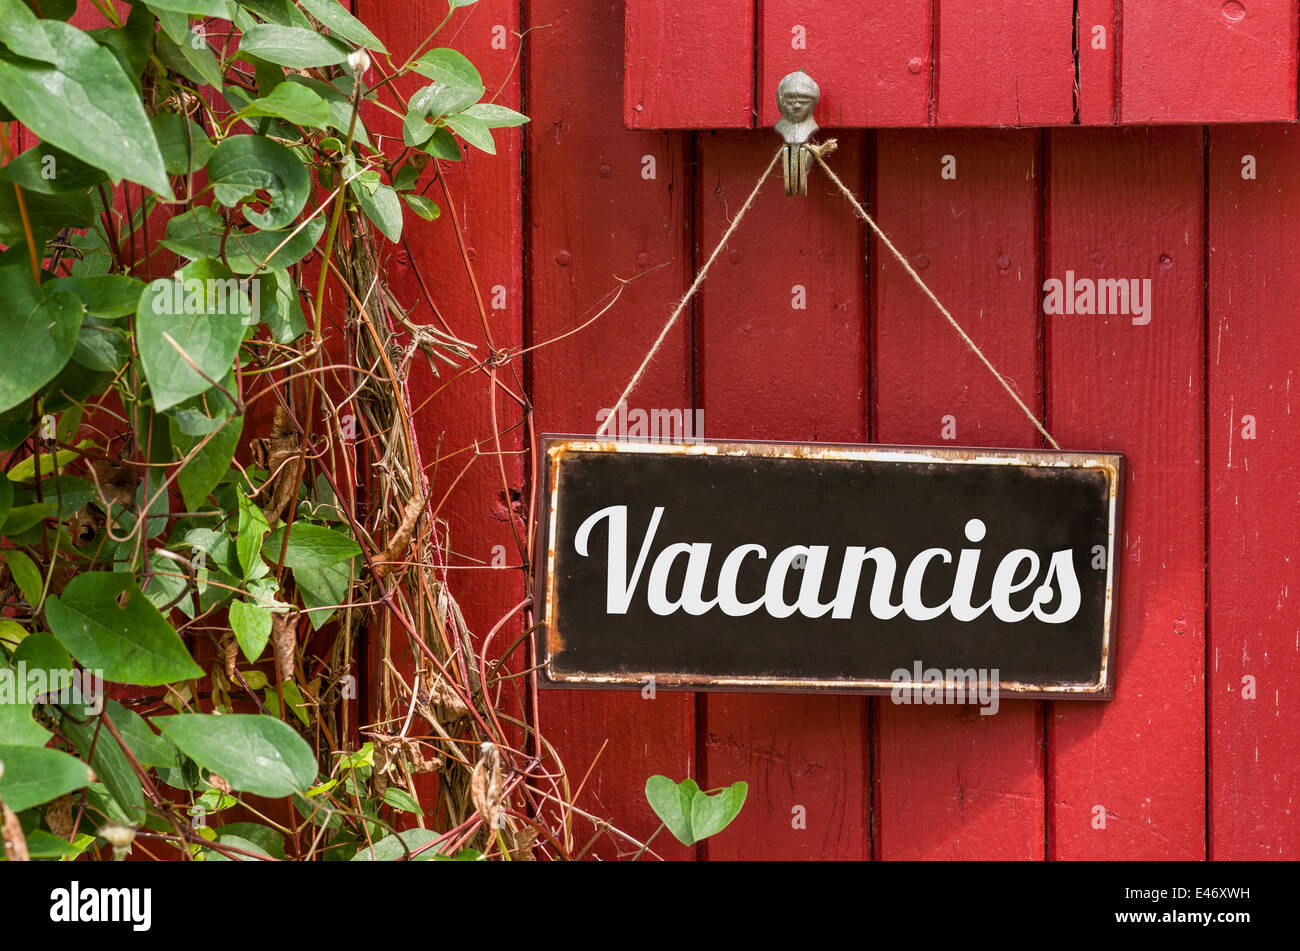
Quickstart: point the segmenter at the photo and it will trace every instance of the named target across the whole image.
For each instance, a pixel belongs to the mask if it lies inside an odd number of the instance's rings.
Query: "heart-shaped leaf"
[[[259,24],[246,30],[240,43],[240,52],[256,56],[271,63],[297,69],[339,64],[346,61],[349,51],[344,45],[325,36],[304,28],[271,24]]]
[[[687,779],[677,783],[664,775],[656,775],[647,780],[645,792],[649,804],[671,833],[684,845],[691,845],[721,831],[734,820],[745,802],[748,787],[746,782],[737,782],[715,794],[709,795],[700,790],[694,780]]]

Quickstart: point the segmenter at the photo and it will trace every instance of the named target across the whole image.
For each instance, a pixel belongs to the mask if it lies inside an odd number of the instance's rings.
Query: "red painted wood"
[[[1030,4],[1002,0],[976,4],[951,0],[937,3],[935,43],[939,65],[934,87],[937,100],[934,122],[939,125],[1038,125],[1069,124],[1073,117],[1074,64],[1072,46],[1073,0],[1046,0]]]
[[[1151,323],[1136,327],[1129,316],[1047,316],[1048,426],[1066,449],[1121,450],[1126,456],[1125,508],[1119,577],[1116,694],[1110,703],[1057,702],[1049,726],[1049,857],[1065,859],[1199,859],[1205,856],[1204,611],[1204,489],[1203,174],[1201,130],[1195,128],[1158,130],[1053,130],[1049,135],[1046,276],[1064,280],[1068,268],[1078,277],[1152,280]],[[1105,829],[1093,828],[1096,806],[1106,809]]]
[[[1210,317],[1208,326],[1210,645],[1207,653],[1210,730],[1211,857],[1218,859],[1294,859],[1300,849],[1300,811],[1293,800],[1300,785],[1300,732],[1293,711],[1300,688],[1300,634],[1296,599],[1300,594],[1300,533],[1295,516],[1300,475],[1300,416],[1293,404],[1300,381],[1300,333],[1294,319],[1300,276],[1293,264],[1297,247],[1294,223],[1300,211],[1300,194],[1294,186],[1300,166],[1300,135],[1294,127],[1252,127],[1211,130],[1210,173]],[[1246,156],[1253,156],[1256,178],[1244,178]],[[1254,677],[1254,699],[1249,699],[1245,677]]]
[[[931,0],[905,0],[885,6],[855,3],[820,3],[815,0],[763,0],[759,5],[759,76],[757,89],[759,126],[772,126],[780,116],[776,101],[776,86],[784,75],[801,68],[818,82],[822,96],[814,117],[820,125],[830,127],[915,126],[927,123],[930,97]]]
[[[994,364],[1015,383],[1030,408],[1041,406],[1043,377],[1039,307],[1040,132],[938,131],[881,132],[877,137],[874,195],[878,222]],[[1035,859],[1044,854],[1043,705],[1033,701],[1006,701],[995,715],[981,716],[975,707],[901,707],[882,697],[878,702],[878,856],[885,859]],[[1040,447],[1042,437],[883,245],[873,241],[872,438],[875,442],[1022,447]],[[941,178],[946,156],[955,162],[956,179]]]
[[[487,331],[455,235],[448,201],[436,182],[423,192],[443,209],[442,217],[430,224],[408,214],[403,236],[406,248],[389,248],[386,274],[398,299],[413,309],[410,320],[439,326],[422,293],[417,268],[453,334],[476,345],[479,360],[492,350],[521,347],[523,322],[521,173],[522,129],[495,130],[496,156],[469,149],[461,162],[442,162],[487,317]],[[435,379],[424,360],[417,359],[411,367],[410,390],[425,466],[430,475],[431,511],[445,523],[452,590],[477,644],[525,594],[521,560],[510,523],[512,508],[495,452],[486,373],[464,374],[426,404],[431,394],[451,377],[447,368]],[[486,98],[517,109],[520,99],[519,77],[512,69],[517,50],[518,6],[507,0],[486,0],[457,12],[432,45],[456,47],[476,64],[487,88]],[[400,64],[442,20],[446,10],[424,4],[370,6],[370,0],[360,0],[360,12]],[[511,430],[523,412],[502,393],[497,394],[497,417],[509,491],[526,493],[519,429]],[[400,151],[400,124],[383,114],[372,119],[372,131],[391,137],[384,145]],[[495,635],[497,650],[516,641],[523,630],[522,616],[516,616]],[[500,368],[501,379],[516,392],[522,389],[521,360]],[[413,75],[395,84],[405,98],[429,81]],[[523,709],[511,696],[518,680],[511,682],[502,695],[517,713]],[[512,663],[514,670],[526,666],[521,651]],[[509,567],[491,568],[495,555]],[[493,310],[493,297],[506,306]]]
[[[1123,123],[1231,122],[1291,120],[1296,119],[1297,7],[1295,0],[1206,2],[1202,0],[1178,0],[1157,4],[1132,0],[1122,0],[1122,86],[1119,112]]]
[[[1084,125],[1109,125],[1117,122],[1116,101],[1116,60],[1120,42],[1118,35],[1119,20],[1117,0],[1077,0],[1076,34],[1078,69],[1077,107],[1079,122]]]
[[[662,0],[627,0],[625,19],[624,119],[628,128],[645,129],[700,128],[748,128],[753,124],[754,0],[714,0],[705,7]],[[602,85],[611,82],[616,74],[612,69],[595,80]]]
[[[595,433],[599,409],[613,406],[690,280],[686,169],[682,135],[624,130],[620,121],[618,88],[608,80],[617,73],[622,51],[618,1],[532,0],[528,25],[550,25],[529,35],[528,109],[533,118],[528,137],[530,342],[534,347],[575,328],[607,302],[618,281],[663,266],[629,287],[611,311],[586,330],[533,352],[530,369],[537,431]],[[543,734],[560,750],[574,790],[608,739],[578,805],[644,840],[659,826],[643,795],[646,778],[659,772],[676,779],[696,776],[694,695],[659,691],[651,701],[636,692],[556,689],[542,692]],[[691,406],[690,329],[684,321],[672,334],[629,402],[630,407],[684,408]],[[695,855],[665,832],[652,845],[660,855],[681,859]],[[607,837],[593,853],[614,858],[627,846]],[[592,834],[590,823],[574,822],[579,847]]]
[[[863,228],[823,174],[814,172],[808,198],[787,198],[774,175],[716,263],[698,297],[700,372],[706,432],[710,437],[864,442],[866,431],[865,299]],[[745,779],[750,785],[749,801],[731,828],[706,844],[709,859],[860,859],[868,856],[867,701],[851,697],[774,695],[754,696],[716,694],[706,699],[704,777],[711,787]],[[775,136],[706,134],[698,138],[699,163],[697,268],[714,247],[779,144]],[[832,160],[851,189],[862,191],[863,140],[860,135],[844,135]],[[793,309],[797,284],[804,288],[807,309]],[[795,828],[798,808],[802,807],[806,828]]]

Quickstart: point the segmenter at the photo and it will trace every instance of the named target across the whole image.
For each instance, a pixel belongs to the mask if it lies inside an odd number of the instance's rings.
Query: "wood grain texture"
[[[1300,408],[1294,405],[1300,389],[1300,334],[1293,316],[1300,293],[1300,273],[1293,265],[1299,244],[1295,227],[1300,217],[1300,135],[1293,126],[1217,128],[1210,131],[1208,385],[1209,455],[1208,459],[1210,596],[1208,674],[1210,733],[1211,859],[1294,859],[1300,852],[1300,811],[1294,801],[1300,785],[1300,728],[1293,713],[1300,694],[1300,558],[1300,528],[1295,517],[1300,497]],[[1253,158],[1255,178],[1244,178]]]
[[[1039,305],[1040,132],[888,131],[877,134],[874,189],[877,221],[999,370],[1014,382],[1023,400],[1036,412],[1042,403],[1043,375]],[[1005,701],[995,715],[981,716],[975,707],[896,706],[883,697],[878,701],[877,778],[878,857],[885,859],[1034,859],[1044,854],[1043,705],[1033,701]],[[1042,447],[1036,429],[882,244],[872,241],[872,441],[886,443],[1006,447]],[[955,168],[956,179],[941,178],[943,168]]]
[[[1297,7],[1295,0],[1205,2],[1201,0],[1178,0],[1157,4],[1134,0],[1122,0],[1122,82],[1119,114],[1123,123],[1204,123],[1291,120],[1296,119]]]
[[[531,298],[530,345],[539,346],[578,326],[607,303],[619,280],[660,268],[631,285],[611,311],[587,329],[532,352],[529,366],[537,432],[595,433],[599,409],[613,406],[691,279],[686,171],[682,134],[624,130],[620,122],[619,89],[607,80],[617,72],[623,50],[618,1],[533,0],[528,11],[528,25],[550,27],[530,34],[528,96],[529,239],[528,280]],[[694,695],[659,691],[652,701],[638,693],[557,688],[542,692],[542,732],[558,747],[574,789],[608,740],[578,804],[644,840],[659,824],[642,795],[646,778],[659,772],[678,780],[696,776]],[[629,402],[630,407],[686,408],[692,405],[690,325],[684,321],[674,330]],[[652,847],[667,858],[691,858],[695,854],[663,832]],[[593,853],[608,859],[627,847],[606,837]],[[575,829],[589,837],[592,827],[577,822]]]
[[[707,435],[713,438],[862,442],[866,434],[864,233],[857,219],[823,174],[814,171],[808,198],[786,198],[777,177],[771,178],[701,288],[697,310],[700,383]],[[706,699],[704,778],[710,787],[745,779],[750,785],[749,800],[734,824],[706,845],[709,859],[860,859],[868,856],[867,704],[863,697],[718,695]],[[777,141],[755,144],[753,135],[710,133],[699,136],[697,268],[715,246],[770,159]],[[859,134],[844,135],[832,160],[851,189],[862,192],[863,139]],[[795,821],[802,806],[806,828]]]
[[[759,5],[758,103],[759,125],[769,127],[780,117],[776,102],[776,86],[784,75],[801,68],[818,82],[822,95],[814,118],[825,127],[918,126],[928,122],[931,70],[931,0],[911,0],[885,5],[805,0],[763,0]]]
[[[624,120],[629,129],[748,128],[753,124],[754,22],[754,0],[714,0],[704,7],[661,0],[626,0],[625,23]],[[617,74],[612,70],[595,79],[601,85],[611,82]],[[579,44],[592,39],[578,39]]]
[[[950,126],[975,125],[1015,126],[1069,124],[1073,117],[1074,60],[1072,46],[1073,3],[1068,0],[1051,0],[1030,4],[1001,0],[977,4],[954,0],[937,2],[935,41],[938,68],[935,84],[936,109],[933,124]]]
[[[1116,67],[1119,45],[1119,0],[1077,0],[1076,38],[1078,79],[1076,98],[1079,123],[1085,125],[1111,125],[1118,121],[1116,106]]]
[[[1132,316],[1047,316],[1048,426],[1065,449],[1119,450],[1127,456],[1116,635],[1117,688],[1114,700],[1106,704],[1055,703],[1048,732],[1049,857],[1064,859],[1201,859],[1205,854],[1204,612],[1204,482],[1203,173],[1201,129],[1053,130],[1048,135],[1047,278],[1065,279],[1067,268],[1080,278],[1151,279],[1150,323],[1135,326]],[[1105,809],[1105,828],[1095,828],[1100,809]]]

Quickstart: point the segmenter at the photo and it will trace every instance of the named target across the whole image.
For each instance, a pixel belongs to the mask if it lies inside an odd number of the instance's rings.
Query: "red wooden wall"
[[[456,333],[486,346],[541,346],[501,374],[531,394],[537,431],[594,432],[776,148],[768,93],[785,70],[804,65],[823,86],[822,125],[900,127],[835,133],[841,146],[829,161],[1066,449],[1119,449],[1129,460],[1117,638],[1117,695],[1110,704],[1007,701],[995,717],[857,698],[545,691],[542,724],[577,785],[599,753],[578,804],[644,839],[657,825],[641,794],[648,775],[694,776],[705,786],[748,780],[751,799],[732,828],[695,849],[656,839],[655,850],[670,858],[1295,858],[1300,851],[1300,731],[1293,713],[1300,689],[1300,406],[1300,304],[1300,135],[1292,125],[1140,125],[1295,118],[1296,4],[1102,1],[1057,4],[901,2],[880,9],[796,0],[727,0],[702,8],[638,0],[608,0],[483,1],[457,12],[448,35],[479,64],[489,87],[533,117],[526,128],[498,134],[498,157],[472,156],[447,177],[469,247],[463,256],[444,220],[412,228],[389,268],[400,297],[420,300],[411,254]],[[1041,446],[1032,427],[816,171],[807,199],[787,198],[770,182],[630,401],[635,408],[703,407],[709,437],[940,443],[950,416],[958,445]],[[503,544],[512,553],[509,488],[528,496],[519,429],[490,454],[492,419],[452,415],[423,420],[426,451],[466,449],[439,468],[443,488],[472,460],[445,505],[465,567],[461,596],[479,633],[518,602],[525,587],[516,570],[470,569]],[[1041,283],[1070,269],[1082,276],[1152,280],[1152,318],[1044,315]],[[443,1],[400,5],[355,3],[400,53],[443,15]],[[596,311],[622,279],[654,270],[586,331],[548,343]],[[509,305],[481,321],[465,258],[482,292],[502,284]],[[807,26],[807,55],[790,56],[791,23]],[[853,31],[825,29],[827,7],[844,10]],[[989,124],[1063,126],[1055,129],[906,128]],[[519,410],[501,395],[497,427],[516,424]],[[1107,49],[1089,47],[1092,24],[1107,26]],[[621,850],[608,838],[592,854],[613,858]],[[507,49],[493,48],[494,27],[509,31]],[[957,177],[940,177],[950,155]]]

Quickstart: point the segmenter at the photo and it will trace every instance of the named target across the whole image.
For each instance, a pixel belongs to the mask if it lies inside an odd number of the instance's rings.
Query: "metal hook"
[[[819,129],[811,115],[820,99],[820,91],[816,82],[803,71],[795,71],[785,76],[779,83],[777,89],[777,103],[782,116],[775,124],[775,131],[782,136],[785,143],[782,156],[783,176],[786,196],[807,195],[807,184],[812,158],[807,148],[809,137]]]

